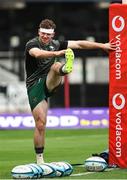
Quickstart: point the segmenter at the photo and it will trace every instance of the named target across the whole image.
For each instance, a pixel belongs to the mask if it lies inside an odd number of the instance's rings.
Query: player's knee
[[[55,63],[51,66],[51,70],[55,71],[61,67],[61,63],[57,62]]]
[[[46,125],[46,121],[45,117],[38,117],[38,119],[36,121],[36,126],[39,131],[41,131],[45,130]]]
[[[37,123],[37,129],[40,131],[44,131],[45,129],[46,124],[42,121],[41,121]]]

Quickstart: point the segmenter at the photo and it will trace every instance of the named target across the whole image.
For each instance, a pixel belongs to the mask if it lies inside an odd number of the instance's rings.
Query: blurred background
[[[108,33],[108,13],[110,1],[96,0],[4,0],[0,0],[0,112],[29,112],[30,110],[26,94],[24,66],[24,51],[26,42],[31,38],[37,35],[38,30],[38,26],[41,20],[46,18],[50,18],[54,20],[57,26],[55,38],[69,40],[81,40],[81,39],[100,42],[108,42],[109,40]],[[108,107],[108,88],[109,78],[108,55],[107,53],[100,50],[74,50],[76,59],[73,72],[69,75],[70,95],[70,107]],[[65,96],[64,89],[64,83],[59,91],[50,99],[50,108],[61,108],[65,106],[64,101]]]

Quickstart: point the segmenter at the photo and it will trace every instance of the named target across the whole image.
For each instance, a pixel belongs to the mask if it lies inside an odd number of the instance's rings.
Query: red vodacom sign
[[[127,167],[127,5],[123,4],[111,4],[109,10],[109,32],[110,40],[112,40],[113,39],[116,43],[116,51],[110,52],[109,58],[110,70],[110,74],[109,93],[109,120],[110,118],[109,125],[109,160],[110,164],[116,164],[120,167],[124,168]]]

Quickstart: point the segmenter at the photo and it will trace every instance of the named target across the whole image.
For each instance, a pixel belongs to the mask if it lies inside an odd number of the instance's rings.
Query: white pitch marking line
[[[95,173],[97,172],[84,172],[86,173],[73,174],[70,176],[79,176],[91,174]],[[115,169],[117,168],[108,168],[110,169],[106,169],[106,171],[110,171]]]
[[[94,172],[87,172],[85,173],[73,174],[70,176],[80,176],[89,174],[96,173]]]

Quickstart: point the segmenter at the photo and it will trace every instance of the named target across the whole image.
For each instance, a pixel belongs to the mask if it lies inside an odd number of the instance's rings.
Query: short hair
[[[53,29],[57,28],[56,27],[56,24],[52,21],[54,20],[47,19],[43,19],[45,20],[42,20],[39,26],[39,28]]]

